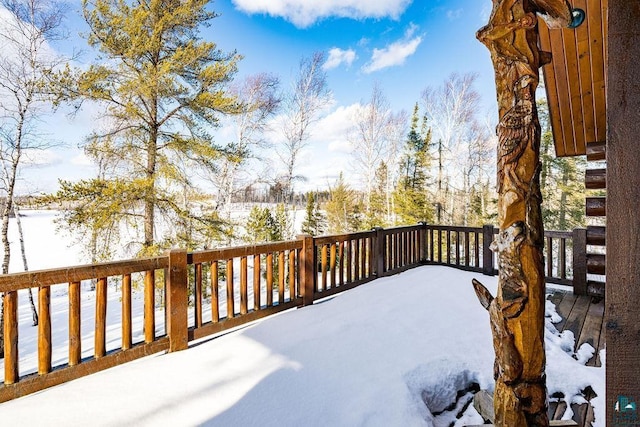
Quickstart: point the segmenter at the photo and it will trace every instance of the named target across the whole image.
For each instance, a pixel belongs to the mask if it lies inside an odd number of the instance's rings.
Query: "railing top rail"
[[[195,264],[230,259],[235,258],[281,251],[302,249],[302,241],[300,240],[277,242],[224,248],[192,252],[187,255],[187,264]]]
[[[371,237],[377,232],[373,231],[367,231],[365,232],[361,232],[345,234],[333,235],[322,236],[314,238],[314,243],[317,245],[327,244],[344,241],[353,240],[364,238]]]
[[[423,224],[416,224],[418,225],[405,226],[393,227],[382,229],[381,231],[383,235],[388,235],[397,233],[410,231],[419,230],[425,227]]]
[[[471,232],[480,233],[484,232],[482,227],[472,227],[458,226],[438,225],[434,225],[428,224],[427,227],[429,229],[445,231],[466,232]]]
[[[70,267],[52,269],[0,275],[0,292],[14,291],[34,287],[49,286],[57,284],[76,282],[97,278],[121,275],[151,270],[168,268],[168,257],[165,256],[151,258],[135,259]]]
[[[565,231],[549,230],[545,230],[544,235],[545,237],[558,238],[572,238],[574,232],[570,231]]]

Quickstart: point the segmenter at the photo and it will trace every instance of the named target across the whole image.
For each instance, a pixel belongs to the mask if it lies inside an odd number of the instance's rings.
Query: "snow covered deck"
[[[493,351],[487,312],[478,303],[471,284],[474,276],[495,292],[497,278],[438,266],[427,266],[410,270],[398,275],[382,278],[301,309],[288,311],[220,336],[193,343],[186,351],[151,356],[21,398],[0,404],[2,425],[198,425],[221,426],[237,425],[310,426],[316,425],[427,426],[480,424],[482,420],[469,403],[472,392],[457,397],[459,390],[492,389]],[[590,387],[596,396],[591,401],[595,421],[594,425],[604,426],[604,368],[599,367],[593,347],[602,348],[599,338],[588,347],[589,338],[578,331],[595,329],[588,326],[599,305],[585,304],[571,295],[553,295],[547,306],[547,375],[550,396],[562,396],[555,405],[554,416],[567,419],[583,410],[574,404],[584,403],[592,394],[582,392]]]

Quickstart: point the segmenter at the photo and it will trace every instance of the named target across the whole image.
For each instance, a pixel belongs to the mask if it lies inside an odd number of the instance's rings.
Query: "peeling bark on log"
[[[499,110],[498,139],[498,219],[500,231],[491,248],[498,253],[499,265],[498,293],[495,298],[478,282],[474,280],[474,287],[482,305],[489,311],[496,357],[494,371],[496,383],[494,397],[495,425],[500,426],[548,426],[544,339],[544,293],[545,289],[543,257],[544,233],[541,215],[541,195],[539,185],[540,163],[540,129],[535,100],[535,92],[539,82],[539,67],[550,61],[550,54],[539,50],[537,43],[537,13],[544,14],[549,21],[566,25],[570,24],[571,10],[566,0],[493,0],[493,8],[489,23],[477,32],[477,38],[489,49],[494,66]]]

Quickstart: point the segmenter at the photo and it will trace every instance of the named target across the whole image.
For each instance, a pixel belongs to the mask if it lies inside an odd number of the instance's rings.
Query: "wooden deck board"
[[[556,328],[561,332],[564,328],[566,321],[570,314],[577,299],[577,296],[573,294],[565,293],[562,298],[561,302],[556,305],[556,312],[562,317],[561,321],[555,324]]]
[[[577,296],[568,293],[556,292],[546,298],[556,305],[556,310],[563,320],[555,324],[558,331],[572,330],[576,341],[574,352],[584,343],[590,343],[596,350],[594,356],[587,362],[587,366],[601,366],[599,355],[600,350],[604,348],[605,344],[604,326],[603,322],[604,314],[604,301],[587,296]],[[590,426],[594,419],[593,407],[587,404],[579,405],[573,403],[572,408],[574,413],[573,420],[581,426]],[[560,420],[564,414],[567,407],[566,402],[562,401],[549,403],[549,420]],[[595,397],[595,393],[589,388],[585,392],[585,397],[588,401]]]

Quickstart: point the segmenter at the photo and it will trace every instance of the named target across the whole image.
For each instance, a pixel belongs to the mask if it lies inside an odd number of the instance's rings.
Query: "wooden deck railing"
[[[497,258],[489,247],[497,230],[491,225],[480,228],[418,225],[315,238],[304,235],[292,241],[192,252],[174,250],[165,256],[59,269],[0,275],[0,293],[4,294],[5,312],[4,385],[0,385],[0,403],[21,396],[154,353],[186,349],[189,341],[223,331],[287,309],[311,305],[315,301],[381,277],[390,275],[424,264],[444,265],[490,275],[497,273]],[[572,285],[577,294],[586,294],[586,231],[581,229],[572,232],[545,232],[545,250],[547,282]],[[37,332],[38,353],[37,370],[21,369],[19,355],[18,290],[37,287],[40,321]],[[67,356],[60,356],[58,349],[64,349],[65,343],[52,343],[51,306],[50,299],[52,286],[68,294],[68,332]],[[81,287],[95,283],[95,299],[81,299]],[[133,319],[133,304],[142,304],[143,319]],[[142,288],[142,301],[133,297],[135,288]],[[81,303],[93,305],[81,313]],[[82,324],[88,322],[94,324],[83,332]],[[122,325],[114,332],[114,323]]]

